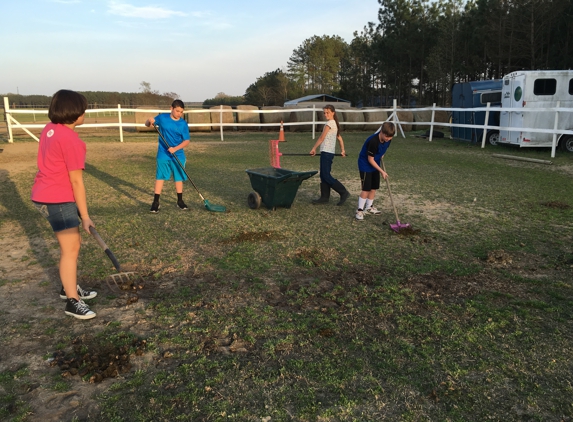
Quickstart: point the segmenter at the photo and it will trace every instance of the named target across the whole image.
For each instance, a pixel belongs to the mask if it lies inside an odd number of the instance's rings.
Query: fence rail
[[[573,135],[573,130],[558,129],[559,113],[573,113],[573,108],[558,107],[529,109],[492,107],[488,103],[486,107],[472,108],[452,108],[436,107],[436,103],[431,107],[410,109],[398,108],[395,99],[392,108],[342,109],[337,110],[346,113],[373,113],[386,112],[388,117],[384,120],[364,121],[342,121],[341,125],[348,126],[381,125],[386,121],[391,121],[396,124],[402,136],[405,137],[402,124],[417,126],[430,126],[428,140],[432,142],[434,127],[453,127],[483,129],[482,148],[486,146],[487,130],[504,130],[553,134],[553,141],[551,147],[551,157],[555,158],[556,146],[559,141],[558,136]],[[187,123],[190,128],[195,127],[199,128],[208,126],[219,128],[221,141],[224,141],[224,127],[252,127],[256,128],[267,127],[277,127],[279,122],[264,123],[260,122],[247,123],[235,122],[225,122],[224,116],[229,113],[237,114],[256,114],[260,116],[265,114],[306,113],[312,111],[312,120],[279,123],[287,127],[312,125],[312,138],[315,139],[317,126],[325,122],[317,118],[317,112],[322,110],[314,106],[311,108],[286,108],[274,110],[249,110],[225,108],[221,106],[217,109],[186,109],[184,114],[218,114],[218,121],[214,121],[195,123]],[[487,125],[489,115],[492,111],[499,112],[555,112],[555,123],[553,129],[539,128],[522,128]],[[86,116],[110,113],[117,116],[117,122],[83,124],[81,128],[102,128],[107,127],[119,129],[120,142],[123,142],[123,132],[124,128],[146,127],[144,123],[122,122],[122,114],[129,113],[135,114],[139,113],[154,114],[164,113],[169,110],[161,109],[122,108],[119,103],[117,108],[87,109]],[[21,123],[14,117],[21,114],[48,115],[48,109],[14,109],[9,106],[8,98],[4,96],[4,110],[8,132],[8,142],[13,143],[13,129],[19,129],[23,130],[36,141],[40,140],[28,129],[42,129],[46,124],[30,123]],[[437,112],[445,112],[449,114],[454,111],[486,112],[485,123],[481,125],[475,124],[466,124],[436,121],[435,117]],[[417,112],[426,111],[431,113],[430,121],[419,122],[415,121],[401,122],[398,117],[399,112],[409,112]]]

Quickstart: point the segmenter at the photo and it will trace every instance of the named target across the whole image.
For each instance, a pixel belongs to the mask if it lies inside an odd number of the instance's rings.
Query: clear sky
[[[243,95],[247,87],[265,73],[279,68],[285,70],[292,52],[311,36],[337,35],[350,43],[354,31],[360,32],[368,22],[377,22],[378,0],[212,0],[208,1],[130,0],[1,0],[0,5],[0,35],[3,41],[0,59],[0,94],[10,93],[51,95],[58,90],[139,92],[142,81],[149,82],[153,91],[178,93],[183,101],[202,101],[221,92],[231,95]]]

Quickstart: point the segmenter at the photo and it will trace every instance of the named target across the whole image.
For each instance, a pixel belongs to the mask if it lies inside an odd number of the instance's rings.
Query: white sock
[[[365,207],[367,207],[364,209],[368,209],[372,207],[373,200],[367,199],[365,203]]]
[[[367,200],[363,198],[359,197],[358,202],[358,209],[362,210],[366,209],[364,207]]]

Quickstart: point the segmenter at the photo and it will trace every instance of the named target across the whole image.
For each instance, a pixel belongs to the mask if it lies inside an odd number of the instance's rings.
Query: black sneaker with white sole
[[[151,206],[150,211],[152,213],[158,213],[160,208],[160,206],[159,202],[155,201],[154,201]]]
[[[181,200],[182,201],[178,201],[177,204],[178,208],[182,210],[188,210],[188,208],[186,204]]]
[[[73,298],[68,298],[66,303],[65,314],[80,319],[89,319],[93,318],[97,315],[92,311],[89,308],[82,300],[77,300]]]
[[[77,286],[77,291],[78,295],[81,300],[86,300],[95,298],[97,296],[97,292],[95,291],[86,290],[82,289],[78,284]],[[63,286],[60,292],[60,298],[63,299],[67,299]]]

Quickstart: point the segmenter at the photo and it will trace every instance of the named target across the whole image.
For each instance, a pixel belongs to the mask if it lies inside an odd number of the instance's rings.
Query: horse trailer
[[[502,108],[499,127],[509,128],[500,130],[499,143],[517,145],[521,147],[552,147],[553,141],[553,132],[533,132],[526,129],[544,129],[553,130],[556,122],[556,111],[526,111],[530,109],[547,109],[557,107],[557,102],[561,108],[573,108],[573,70],[538,70],[534,71],[516,71],[503,76],[502,97],[501,102]],[[557,130],[573,130],[573,112],[560,112],[557,117]],[[559,146],[563,151],[573,152],[573,135],[569,134],[557,133],[556,138]],[[507,108],[524,110],[503,111]]]

